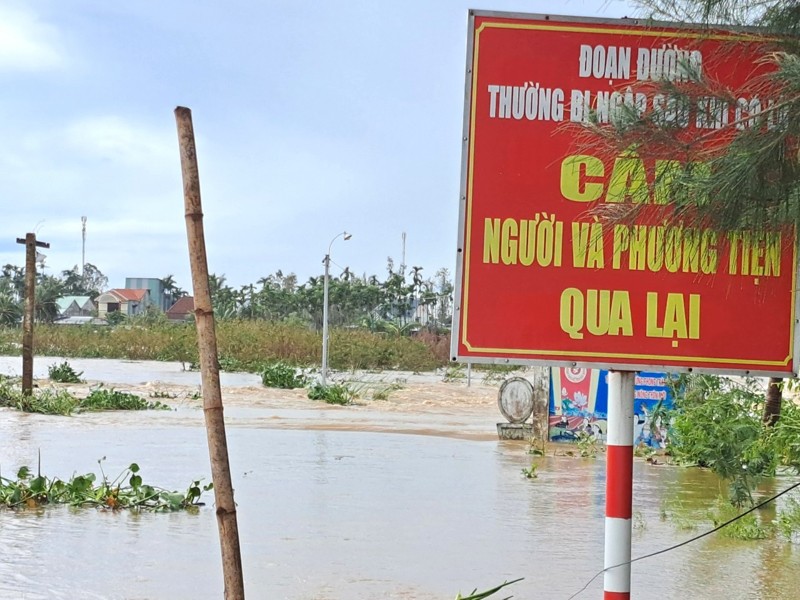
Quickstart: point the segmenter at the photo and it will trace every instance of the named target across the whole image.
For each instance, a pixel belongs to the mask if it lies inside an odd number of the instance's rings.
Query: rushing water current
[[[275,418],[303,419],[294,408],[226,408],[231,462],[236,495],[247,598],[303,600],[452,599],[457,592],[490,587],[507,579],[526,578],[509,589],[517,600],[567,599],[603,567],[604,461],[553,456],[538,460],[538,479],[528,480],[520,472],[532,462],[524,444],[454,437],[449,429],[458,415],[442,413],[425,416],[425,433],[441,430],[445,436],[362,431],[358,421],[345,431],[341,415],[327,431],[321,418],[308,410],[314,429],[272,427]],[[61,507],[16,511],[0,509],[0,599],[66,599],[218,599],[223,597],[218,535],[211,493],[204,494],[207,505],[197,513],[141,514]],[[111,478],[133,461],[139,463],[145,483],[183,490],[196,477],[209,478],[208,451],[200,406],[181,405],[169,412],[87,414],[64,418],[0,410],[0,467],[5,477],[24,464],[35,468],[40,450],[43,474],[65,478],[76,472],[98,471],[98,458]],[[800,597],[800,548],[781,541],[739,542],[715,535],[632,566],[634,599],[788,599]],[[651,465],[639,460],[635,466],[633,556],[638,556],[678,543],[710,527],[705,517],[719,491],[718,482],[705,471]],[[577,598],[601,598],[602,575]],[[112,369],[125,373],[125,364],[117,362]]]

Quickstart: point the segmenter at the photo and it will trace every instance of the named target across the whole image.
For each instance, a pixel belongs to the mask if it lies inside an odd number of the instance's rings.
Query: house
[[[171,303],[171,299],[168,294],[165,288],[163,280],[156,278],[135,278],[127,277],[125,280],[125,289],[142,290],[149,290],[149,298],[152,305],[164,312],[168,309]]]
[[[97,309],[96,305],[89,296],[64,296],[56,300],[60,319],[72,317],[93,317]]]
[[[194,313],[194,302],[192,296],[185,296],[178,299],[166,312],[167,318],[171,321],[184,321],[189,319]]]
[[[150,291],[147,289],[131,289],[124,288],[120,289],[112,289],[100,295],[96,300],[98,313],[98,318],[105,319],[109,313],[120,312],[127,316],[132,316],[143,313],[150,304]]]

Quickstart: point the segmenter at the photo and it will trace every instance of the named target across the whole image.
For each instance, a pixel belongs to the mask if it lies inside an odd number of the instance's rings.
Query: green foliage
[[[283,362],[279,361],[265,366],[261,374],[262,382],[264,386],[268,387],[286,389],[292,389],[306,386],[307,378],[294,367]]]
[[[196,331],[191,324],[156,323],[151,325],[91,326],[36,326],[36,351],[44,355],[84,358],[116,358],[132,360],[165,360],[192,363],[198,363]],[[279,361],[294,365],[307,366],[319,365],[321,348],[321,334],[310,330],[307,326],[263,321],[228,320],[217,323],[219,361],[223,370],[261,372],[266,365]],[[362,330],[331,329],[329,366],[338,370],[361,369],[398,369],[414,371],[431,370],[442,364],[431,346],[416,337],[390,337]],[[0,349],[18,355],[21,332],[18,328],[0,328]]]
[[[78,408],[80,401],[66,390],[58,390],[50,388],[36,390],[32,395],[24,395],[19,391],[15,391],[15,401],[14,406],[19,410],[25,412],[55,415],[67,416],[71,414]]]
[[[374,400],[387,400],[392,392],[403,388],[402,384],[396,381],[389,383],[381,383],[378,387],[373,389],[371,393],[371,398]]]
[[[109,326],[114,326],[121,325],[127,321],[127,316],[120,311],[116,311],[112,312],[107,312],[105,319]]]
[[[777,527],[780,532],[786,539],[795,543],[800,543],[800,501],[794,497],[788,499],[784,508],[779,512],[777,522]]]
[[[739,380],[708,375],[683,376],[677,381],[672,435],[670,439],[670,450],[679,462],[710,468],[730,484],[730,500],[736,507],[752,502],[752,490],[762,477],[774,475],[776,467],[781,463],[794,466],[800,465],[790,452],[797,444],[791,433],[800,423],[795,416],[796,411],[789,409],[787,419],[770,428],[765,427],[761,419],[764,393],[753,379]]]
[[[100,482],[94,473],[75,475],[67,481],[56,478],[50,479],[40,474],[34,476],[30,469],[24,466],[19,469],[15,479],[0,478],[0,505],[10,508],[32,508],[49,504],[67,504],[78,507],[95,507],[112,510],[129,509],[133,510],[172,511],[191,509],[201,505],[200,498],[203,492],[213,489],[213,484],[201,486],[199,480],[193,481],[184,493],[162,489],[143,483],[138,464],[133,463],[113,480],[108,479],[102,469],[102,458],[99,462],[101,474]]]
[[[751,512],[723,528],[719,531],[723,536],[744,541],[766,539],[772,536],[775,529],[769,525],[762,524],[755,512]],[[720,496],[716,502],[714,508],[709,512],[709,516],[715,527],[737,516],[742,511],[732,505]]]
[[[137,395],[118,391],[111,388],[98,387],[93,389],[87,397],[80,401],[78,408],[80,412],[89,412],[109,410],[169,410],[168,406],[158,401],[153,402],[149,402]]]
[[[65,390],[52,388],[36,389],[32,395],[23,395],[16,381],[2,380],[0,384],[0,406],[13,407],[24,412],[68,416],[76,412],[91,412],[107,410],[140,410],[169,409],[169,407],[159,402],[149,402],[134,394],[125,393],[109,388],[95,387],[86,398],[80,399]]]
[[[531,438],[529,441],[529,446],[527,452],[529,455],[536,456],[545,456],[545,442],[542,440]]]
[[[67,361],[65,361],[58,365],[54,364],[49,366],[48,369],[49,378],[53,381],[61,383],[82,383],[81,376],[84,372],[76,372]]]
[[[308,398],[312,400],[324,400],[327,404],[345,405],[349,404],[355,399],[355,395],[351,388],[344,384],[328,384],[324,385],[317,382],[308,388]]]
[[[12,279],[6,275],[0,279],[0,325],[7,326],[13,326],[18,324],[22,320],[23,308],[20,299]],[[5,267],[3,273],[7,273]],[[10,265],[5,266],[10,268]]]
[[[701,98],[710,99],[722,106],[735,105],[738,98],[776,98],[775,102],[765,105],[752,120],[731,123],[712,131],[691,131],[665,116],[664,111],[623,110],[611,126],[598,126],[596,140],[611,156],[634,147],[642,157],[668,157],[685,166],[669,176],[670,205],[664,212],[665,217],[685,216],[723,232],[746,230],[762,231],[800,223],[800,166],[797,159],[796,141],[800,132],[800,52],[797,35],[800,26],[800,14],[795,1],[744,2],[740,0],[636,0],[646,15],[656,19],[692,23],[699,27],[717,28],[723,24],[757,26],[770,33],[770,44],[764,44],[760,61],[769,73],[751,74],[735,87],[727,87],[700,69],[691,74],[691,85],[681,85],[664,80],[646,91],[661,94],[673,105],[695,107]],[[632,207],[621,204],[602,207],[618,218]],[[634,84],[632,91],[636,93],[640,88]]]
[[[530,479],[534,479],[538,478],[538,466],[535,462],[531,462],[530,466],[526,468],[522,468],[521,472],[526,478]]]
[[[599,450],[596,437],[586,431],[580,431],[576,437],[576,444],[579,456],[585,458],[596,458]]]
[[[466,376],[466,367],[464,363],[450,363],[445,368],[443,379],[444,382],[454,382],[463,380]]]
[[[515,583],[520,581],[525,578],[519,578],[511,581],[507,581],[497,587],[479,593],[476,588],[472,593],[467,596],[463,596],[459,593],[454,600],[483,600],[495,594],[504,588]],[[508,596],[502,600],[508,600],[512,596]]]
[[[501,365],[490,364],[486,365],[476,365],[477,369],[483,373],[483,383],[488,385],[499,384],[509,377],[509,375],[518,369],[519,367],[515,365]]]
[[[20,392],[18,388],[19,382],[11,378],[0,377],[0,407],[11,407],[15,406]]]
[[[698,520],[694,517],[689,509],[685,506],[683,502],[674,500],[662,500],[660,511],[660,519],[663,521],[670,521],[678,530],[687,531],[692,531],[697,529],[698,525]]]

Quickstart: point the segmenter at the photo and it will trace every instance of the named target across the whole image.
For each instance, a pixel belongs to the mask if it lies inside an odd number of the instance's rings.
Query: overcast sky
[[[454,272],[460,174],[468,8],[586,16],[623,17],[634,12],[628,3],[594,0],[465,2],[460,0],[215,0],[0,0],[0,194],[3,210],[0,222],[0,262],[24,265],[24,249],[14,241],[31,230],[48,243],[46,272],[58,273],[81,263],[81,216],[87,216],[86,259],[110,277],[110,287],[123,287],[125,277],[175,277],[180,286],[191,289],[174,110],[178,104],[192,108],[197,141],[209,269],[237,287],[279,270],[296,273],[302,282],[322,272],[322,260],[332,239],[341,231],[353,232],[351,241],[336,240],[331,251],[334,276],[348,265],[354,273],[384,276],[387,256],[401,263],[402,233],[406,232],[406,264],[422,266],[426,278],[443,266]]]

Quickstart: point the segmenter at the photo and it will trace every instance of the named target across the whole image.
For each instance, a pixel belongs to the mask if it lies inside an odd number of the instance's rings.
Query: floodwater
[[[443,599],[519,577],[526,578],[509,589],[516,599],[568,599],[602,568],[605,461],[558,456],[538,459],[538,479],[528,480],[520,472],[532,462],[524,444],[492,440],[496,416],[460,415],[452,409],[420,415],[421,429],[414,432],[412,415],[384,415],[391,423],[379,430],[379,412],[288,408],[271,405],[242,407],[240,402],[225,411],[248,598],[305,600]],[[197,513],[139,514],[59,507],[30,511],[0,510],[0,598],[37,600],[64,599],[218,599],[223,596],[218,537],[212,494],[204,494],[207,505]],[[132,462],[138,462],[145,483],[183,490],[194,478],[210,476],[201,407],[182,402],[171,412],[85,414],[67,418],[0,411],[0,467],[5,477],[24,464],[34,467],[40,450],[43,474],[65,478],[75,473],[98,472],[98,458],[111,478]],[[740,542],[714,535],[633,566],[633,597],[640,599],[790,599],[800,590],[800,547],[778,541]],[[651,465],[639,460],[635,466],[633,555],[638,556],[678,543],[710,527],[704,517],[719,490],[716,480],[704,471]],[[148,364],[96,361],[92,379],[138,383]],[[602,575],[577,598],[601,598]],[[700,523],[694,532],[679,528],[686,520]],[[662,508],[680,512],[680,518],[662,518]],[[778,480],[774,491],[792,482]],[[312,428],[302,428],[304,416]]]

